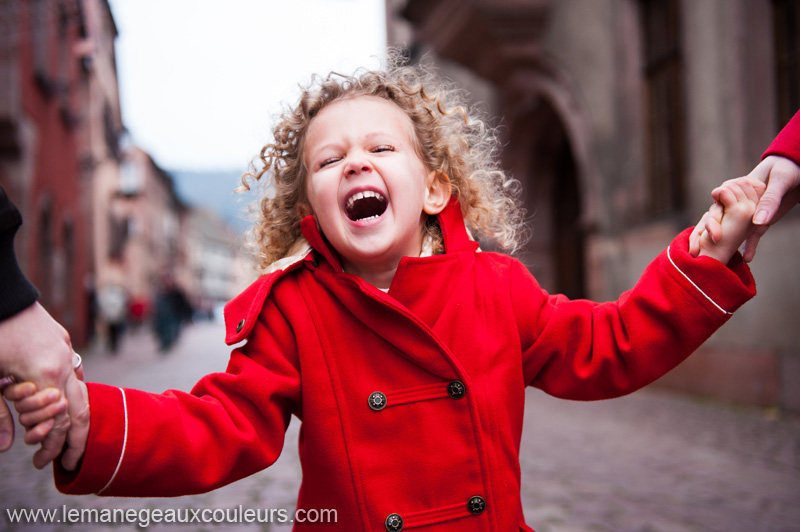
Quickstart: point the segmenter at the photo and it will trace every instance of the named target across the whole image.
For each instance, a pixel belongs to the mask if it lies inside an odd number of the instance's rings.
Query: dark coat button
[[[464,395],[466,390],[464,385],[461,381],[457,380],[452,380],[448,385],[448,393],[452,398],[456,399],[460,399]]]
[[[474,496],[469,499],[467,505],[469,511],[474,515],[478,515],[484,512],[486,506],[486,502],[482,497],[478,496]]]
[[[393,513],[388,516],[385,521],[385,527],[387,531],[392,532],[397,532],[403,529],[403,519],[399,514]]]
[[[370,408],[376,411],[379,411],[386,407],[387,403],[386,396],[382,393],[378,391],[371,393],[368,399],[368,403]]]
[[[247,320],[243,319],[237,324],[236,331],[237,333],[241,332],[242,328],[243,328]]]

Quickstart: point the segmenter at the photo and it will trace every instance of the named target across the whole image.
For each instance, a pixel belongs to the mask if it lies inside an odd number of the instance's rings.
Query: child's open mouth
[[[374,191],[364,191],[353,194],[347,201],[345,210],[349,219],[353,221],[361,221],[379,217],[386,211],[388,203],[386,199],[379,193]]]

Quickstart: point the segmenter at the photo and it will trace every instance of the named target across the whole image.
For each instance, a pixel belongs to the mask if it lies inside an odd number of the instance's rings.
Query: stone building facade
[[[84,3],[74,0],[55,1],[0,1],[0,183],[23,214],[24,223],[15,240],[17,257],[27,275],[41,292],[41,302],[55,318],[67,328],[76,344],[82,344],[91,333],[90,304],[83,287],[91,275],[91,184],[82,165],[82,132],[85,124],[84,105],[88,96],[91,70],[81,47],[90,37]]]
[[[0,0],[0,183],[23,215],[24,223],[15,240],[17,256],[24,271],[41,293],[40,303],[68,330],[73,344],[79,350],[96,337],[103,339],[109,329],[101,301],[123,299],[137,320],[144,320],[154,297],[166,278],[189,290],[202,288],[196,285],[189,251],[204,246],[209,238],[188,229],[191,209],[179,199],[171,177],[146,153],[130,143],[122,119],[115,50],[117,29],[108,0]],[[230,277],[239,280],[242,259],[236,254],[236,264],[230,263]],[[206,293],[188,293],[192,301],[205,301]],[[124,294],[124,298],[100,297],[107,293]],[[215,303],[224,296],[215,292]],[[236,294],[233,286],[227,296]]]
[[[546,289],[574,296],[609,301],[633,285],[647,263],[664,248],[678,231],[695,223],[711,203],[710,190],[726,179],[749,173],[770,141],[800,106],[800,9],[794,1],[778,0],[386,0],[389,44],[406,48],[413,61],[425,57],[436,64],[443,76],[453,78],[496,116],[505,142],[503,164],[524,186],[524,202],[531,217],[534,235],[521,257]],[[800,208],[796,208],[763,238],[752,268],[760,292],[687,362],[658,382],[662,385],[738,402],[800,410],[800,275]]]

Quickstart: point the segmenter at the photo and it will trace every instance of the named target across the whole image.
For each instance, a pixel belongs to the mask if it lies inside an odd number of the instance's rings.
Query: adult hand
[[[69,401],[68,411],[58,416],[52,429],[42,442],[41,448],[34,454],[33,463],[38,468],[42,468],[61,454],[65,441],[70,444],[61,461],[65,468],[74,470],[84,450],[85,435],[88,431],[88,404],[85,392],[78,384],[74,364],[74,355],[69,336],[65,329],[52,318],[40,304],[36,303],[0,323],[0,374],[13,376],[19,381],[32,381],[41,389],[56,386]],[[13,443],[14,431],[13,420],[5,402],[0,400],[0,451],[6,451]]]
[[[752,222],[757,226],[745,240],[743,254],[744,259],[747,263],[754,258],[757,246],[760,239],[766,232],[770,226],[779,220],[800,201],[800,166],[790,159],[784,157],[772,155],[767,157],[745,177],[759,180],[767,184],[767,188],[759,202]],[[707,229],[715,241],[719,239],[719,224],[715,221],[721,219],[722,209],[719,203],[719,195],[724,187],[718,187],[711,192],[716,203],[710,208]]]

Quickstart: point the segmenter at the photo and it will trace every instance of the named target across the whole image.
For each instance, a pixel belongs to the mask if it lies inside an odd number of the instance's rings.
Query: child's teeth
[[[362,192],[358,192],[354,194],[348,199],[347,204],[348,209],[352,208],[355,202],[366,197],[375,197],[381,199],[383,199],[382,195],[374,191],[366,191]]]
[[[348,199],[347,206],[348,208],[352,208],[354,204],[357,200],[361,199],[364,197],[364,193],[360,192],[357,192]]]

